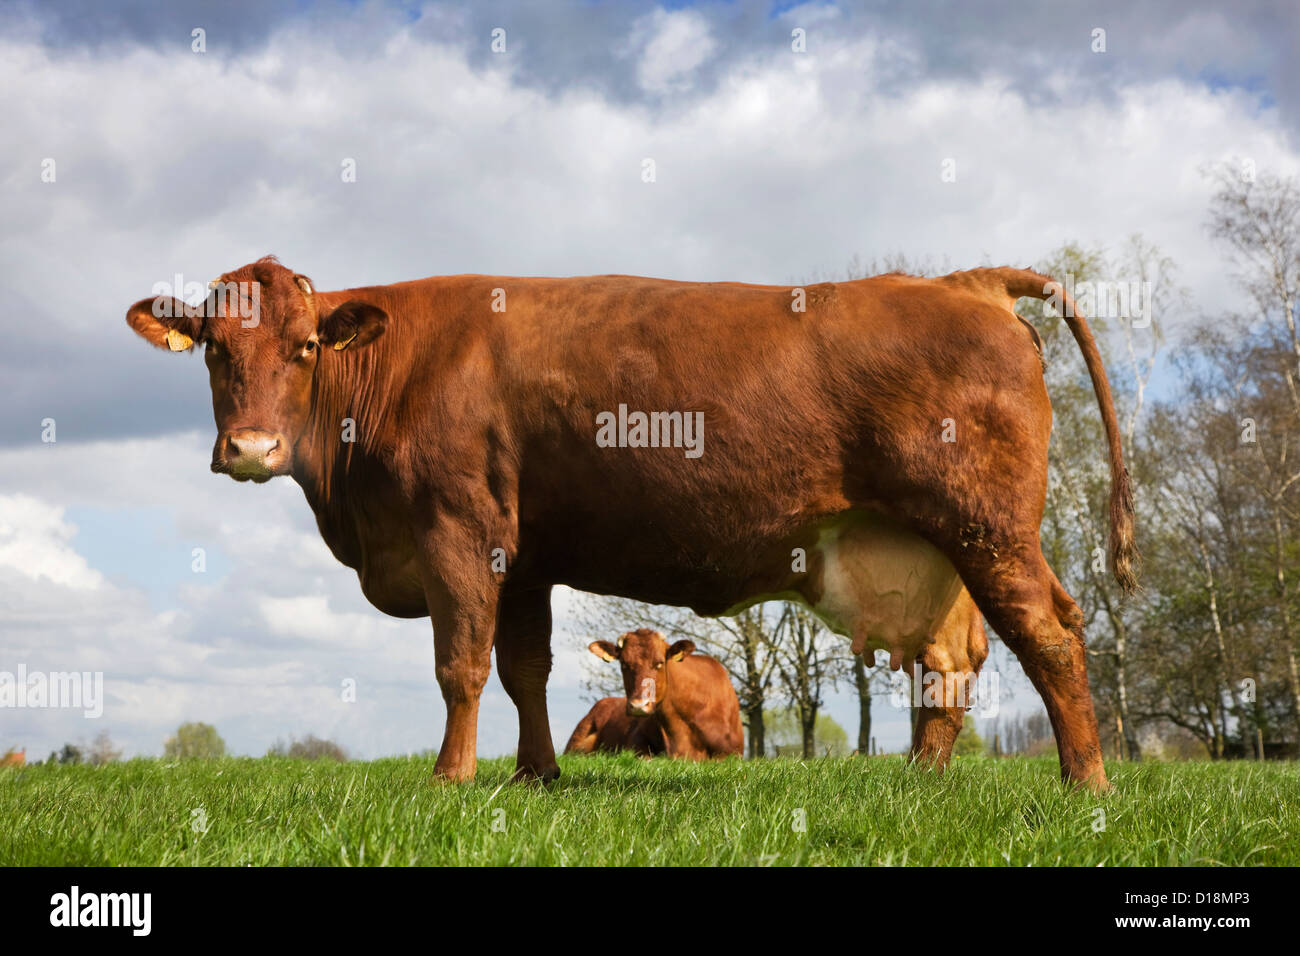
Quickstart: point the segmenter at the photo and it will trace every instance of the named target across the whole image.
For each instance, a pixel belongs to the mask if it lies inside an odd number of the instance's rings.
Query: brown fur
[[[1009,307],[1019,294],[1043,298],[1047,278],[1024,270],[982,269],[937,279],[892,275],[819,287],[804,313],[791,312],[791,288],[605,276],[558,279],[452,276],[337,292],[306,292],[291,271],[263,259],[230,275],[262,283],[262,317],[255,329],[212,311],[188,328],[220,350],[208,356],[218,433],[213,469],[256,480],[286,473],[302,486],[332,553],[356,571],[368,600],[386,613],[434,620],[436,671],[449,714],[436,772],[457,781],[474,776],[477,710],[495,644],[502,682],[520,710],[519,774],[555,776],[545,705],[552,584],[720,613],[764,593],[798,592],[807,580],[790,570],[791,548],[824,521],[853,510],[880,514],[928,540],[953,563],[980,609],[1020,659],[1052,716],[1064,778],[1102,790],[1106,785],[1086,671],[1080,612],[1044,561],[1037,536],[1045,499],[1051,411],[1033,338]],[[595,416],[624,404],[634,410],[702,411],[706,424],[704,456],[687,460],[679,448],[597,448]],[[1070,322],[1093,378],[1107,434],[1113,479],[1111,548],[1118,578],[1133,583],[1132,507],[1105,374],[1082,317]],[[166,332],[145,299],[128,311],[129,324],[157,346]],[[957,422],[958,442],[941,442],[942,421]],[[492,312],[495,288],[506,291],[507,312]],[[340,439],[344,418],[355,421],[356,441]],[[506,573],[493,569],[496,548],[506,557]]]
[[[929,645],[918,660],[922,673],[943,674],[945,683],[945,701],[957,701],[954,681],[968,675],[977,676],[988,655],[988,643],[982,616],[968,592],[963,590],[934,642]],[[918,711],[911,748],[911,759],[942,771],[949,761],[955,740],[963,725],[965,711],[969,705],[968,700],[966,706],[921,707]]]
[[[658,723],[650,717],[638,716],[628,713],[627,697],[610,697],[598,701],[576,726],[564,750],[566,754],[578,754],[629,750],[641,756],[653,756],[666,752],[663,733]]]

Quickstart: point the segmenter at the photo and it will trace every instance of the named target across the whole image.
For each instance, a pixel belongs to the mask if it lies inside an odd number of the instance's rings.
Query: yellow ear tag
[[[337,342],[333,345],[334,350],[341,351],[356,338],[358,333],[354,332],[351,336],[344,340]]]
[[[177,352],[189,349],[193,344],[193,339],[175,329],[168,329],[166,335],[166,342],[171,351]]]

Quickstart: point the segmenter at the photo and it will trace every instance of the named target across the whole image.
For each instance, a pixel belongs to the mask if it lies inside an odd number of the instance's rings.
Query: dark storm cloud
[[[52,48],[189,45],[192,28],[204,27],[211,54],[244,52],[270,43],[276,27],[288,23],[324,34],[362,60],[377,54],[392,31],[407,26],[417,35],[463,48],[475,66],[490,63],[489,39],[494,28],[503,27],[522,82],[552,92],[582,85],[625,100],[645,99],[627,43],[635,24],[658,8],[694,10],[707,20],[718,42],[693,89],[704,93],[731,62],[765,46],[789,44],[789,30],[803,22],[814,50],[824,7],[835,8],[834,34],[873,33],[920,50],[920,58],[900,68],[897,83],[922,77],[979,76],[995,69],[1007,75],[1019,90],[1043,96],[1042,80],[1049,71],[1062,70],[1103,86],[1166,75],[1250,89],[1282,105],[1293,133],[1300,129],[1300,69],[1294,51],[1300,47],[1300,19],[1291,0],[1245,0],[1228,4],[1206,0],[1173,0],[1136,4],[1121,0],[1064,0],[1050,4],[893,0],[882,3],[794,4],[765,0],[656,4],[642,0],[601,3],[579,0],[454,3],[369,3],[235,0],[218,4],[139,0],[111,5],[88,0],[10,3],[11,17],[33,21],[40,39]],[[1092,30],[1106,29],[1107,54],[1092,53]]]
[[[90,0],[20,0],[3,4],[11,24],[18,19],[34,19],[36,36],[47,46],[58,49],[85,47],[93,50],[136,44],[159,46],[178,44],[189,47],[192,28],[202,27],[212,38],[212,49],[242,50],[265,44],[274,28],[287,18],[311,15],[309,6],[297,0],[222,0],[218,2],[170,2],[166,0],[122,0],[112,3]],[[332,12],[322,14],[328,18],[349,5],[321,4]]]
[[[24,320],[5,323],[5,345],[0,351],[0,379],[4,384],[4,413],[0,415],[0,446],[41,443],[44,420],[54,419],[57,442],[70,442],[129,437],[141,434],[163,434],[192,428],[212,428],[211,400],[202,359],[197,356],[161,356],[150,349],[137,347],[124,322],[125,307],[104,310],[104,319],[72,334],[49,302],[39,302],[22,289],[7,285],[0,288],[6,312]],[[145,286],[139,298],[150,292]]]

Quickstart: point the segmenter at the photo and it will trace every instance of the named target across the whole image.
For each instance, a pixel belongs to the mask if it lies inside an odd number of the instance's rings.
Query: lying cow
[[[931,279],[895,274],[801,288],[601,276],[560,279],[459,275],[329,293],[268,257],[225,275],[199,308],[159,295],[132,305],[126,320],[147,342],[177,352],[203,345],[218,430],[211,469],[243,481],[290,475],[302,487],[327,546],[358,574],[365,597],[386,614],[433,618],[436,672],[448,718],[434,772],[445,780],[474,777],[478,710],[495,646],[500,677],[520,716],[518,776],[550,779],[558,774],[546,712],[553,584],[723,615],[764,599],[797,597],[860,650],[882,646],[899,668],[925,653],[965,589],[1021,663],[1044,702],[1054,728],[1063,778],[1101,791],[1107,786],[1086,668],[1082,614],[1045,561],[1038,539],[1046,492],[1051,414],[1036,331],[1012,311],[1020,296],[1052,301],[1065,317],[1093,381],[1110,462],[1110,567],[1123,588],[1137,586],[1132,496],[1108,380],[1089,327],[1061,286],[1033,271],[988,267]]]
[[[588,648],[602,660],[619,662],[628,697],[603,699],[579,722],[564,753],[587,753],[597,750],[631,750],[646,756],[664,753],[671,757],[696,761],[743,753],[744,741],[738,699],[723,665],[711,657],[694,653],[695,644],[685,639],[670,645],[658,632],[643,628],[620,636],[616,645],[604,640],[591,643]]]
[[[649,718],[630,713],[626,697],[609,697],[599,700],[578,723],[564,750],[566,754],[579,753],[631,751],[641,756],[655,756],[665,753],[666,748],[662,731],[657,723]]]

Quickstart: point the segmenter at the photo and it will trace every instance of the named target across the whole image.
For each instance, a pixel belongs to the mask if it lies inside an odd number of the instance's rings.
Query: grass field
[[[597,865],[1293,865],[1300,864],[1300,764],[1119,764],[1108,768],[1117,791],[1104,799],[1068,793],[1057,781],[1055,759],[958,759],[943,778],[891,758],[689,764],[618,757],[561,758],[563,777],[550,787],[507,785],[513,758],[482,761],[473,786],[429,786],[431,759],[403,758],[348,764],[243,758],[177,763],[140,759],[101,767],[48,765],[0,771],[0,865],[376,865],[386,864]]]

